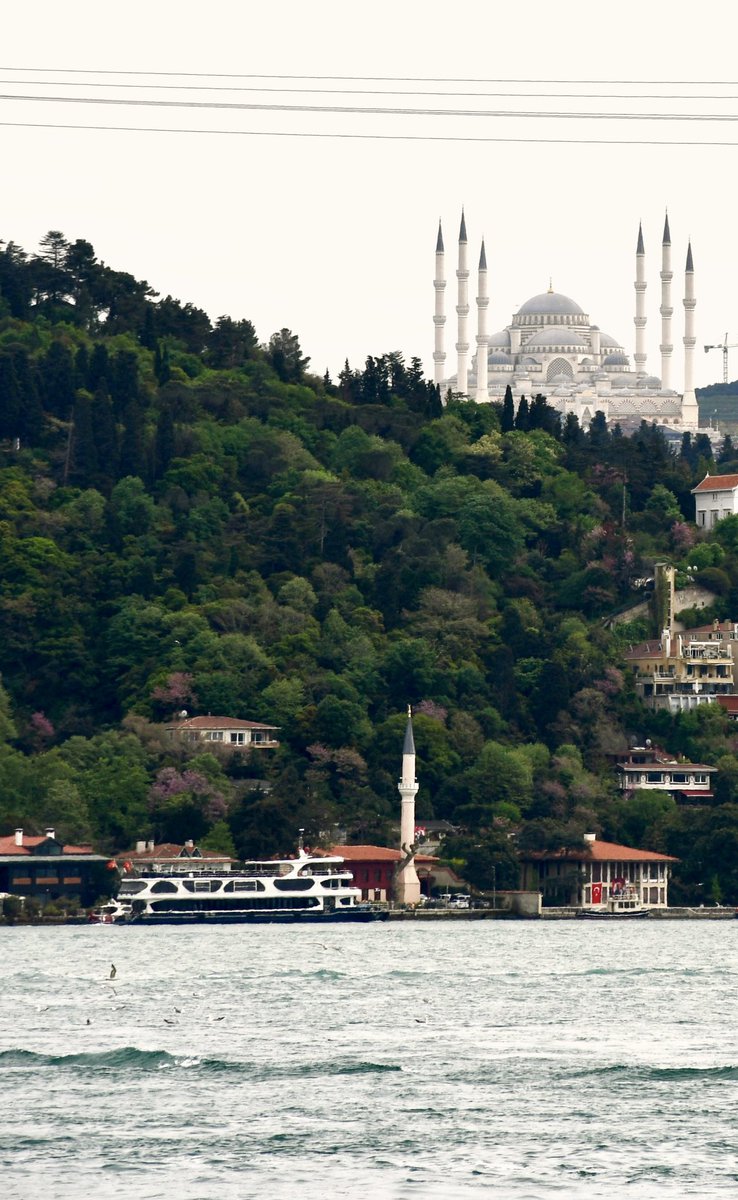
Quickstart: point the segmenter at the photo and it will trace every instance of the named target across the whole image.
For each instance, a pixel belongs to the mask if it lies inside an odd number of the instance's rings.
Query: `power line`
[[[0,101],[11,101],[49,103],[172,108],[337,115],[452,117],[499,119],[613,120],[622,121],[730,122],[738,120],[738,114],[702,114],[545,111],[410,108],[397,107],[318,105],[179,100],[139,99],[124,97],[89,97],[0,94]]]
[[[140,77],[220,78],[247,79],[327,81],[401,82],[420,83],[457,83],[554,85],[629,86],[738,86],[738,80],[726,80],[612,79],[547,79],[513,78],[421,77],[351,75],[312,75],[169,71],[165,72],[153,71],[55,67],[12,67],[0,66],[0,71],[18,72],[27,71],[39,74],[50,74],[54,73],[71,74],[121,75]]]
[[[71,80],[54,80],[49,82],[33,79],[16,80],[0,79],[0,84],[8,84],[28,86],[34,85],[66,87],[111,88],[144,90],[269,93],[288,94],[314,94],[407,96],[454,97],[458,96],[467,98],[596,99],[692,101],[701,100],[724,102],[738,100],[738,95],[653,93],[553,92],[488,92],[436,91],[358,88],[270,87],[227,85],[100,82],[88,81],[81,83]]]
[[[359,133],[209,129],[196,129],[169,127],[137,127],[36,122],[0,121],[0,127],[59,129],[86,131],[183,134],[209,136],[230,136],[356,140],[423,142],[508,144],[545,144],[628,146],[647,146],[717,148],[738,148],[738,141],[673,140],[641,139],[511,137]]]

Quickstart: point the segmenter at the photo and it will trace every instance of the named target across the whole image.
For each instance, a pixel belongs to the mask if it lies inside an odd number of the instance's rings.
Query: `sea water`
[[[5,1200],[106,1200],[110,1198],[216,1200],[497,1196],[514,1200],[565,1197],[709,1197],[738,1195],[738,954],[738,921],[566,922],[417,922],[339,927],[256,926],[200,928],[48,927],[0,929],[0,1193]]]

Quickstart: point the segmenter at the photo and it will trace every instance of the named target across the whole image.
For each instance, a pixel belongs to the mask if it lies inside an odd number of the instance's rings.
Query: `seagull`
[[[313,940],[309,944],[319,945],[322,949],[327,950],[332,950],[342,952],[342,948],[338,946],[334,945],[330,945],[325,943]]]
[[[163,1018],[164,1022],[165,1023],[169,1025],[175,1025],[178,1023],[175,1021],[167,1018]]]
[[[117,974],[117,969],[115,964],[111,964],[111,968],[109,978],[111,980],[115,979]]]
[[[212,1023],[221,1021],[225,1019],[225,1015],[217,1017],[212,1017],[212,1016],[208,1018],[209,1022]]]
[[[174,1006],[173,1010],[175,1013],[180,1014],[182,1010],[179,1009],[175,1007]]]
[[[415,1022],[418,1023],[427,1023],[427,1018],[414,1018]]]

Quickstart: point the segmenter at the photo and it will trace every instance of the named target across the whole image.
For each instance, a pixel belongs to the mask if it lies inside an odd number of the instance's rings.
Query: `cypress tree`
[[[530,426],[529,413],[529,406],[526,396],[521,396],[514,424],[515,429],[523,432],[527,432]]]
[[[506,387],[503,403],[501,418],[501,433],[511,432],[515,427],[515,413],[514,402],[511,388],[509,384]]]

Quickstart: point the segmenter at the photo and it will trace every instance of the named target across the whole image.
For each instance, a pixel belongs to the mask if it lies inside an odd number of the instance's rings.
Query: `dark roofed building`
[[[107,857],[94,853],[90,845],[65,845],[57,838],[54,828],[48,828],[43,835],[27,835],[19,827],[14,834],[0,837],[0,891],[19,896],[34,897],[46,900],[54,900],[64,897],[78,897],[82,905],[92,905],[105,891],[105,886],[109,879]]]

